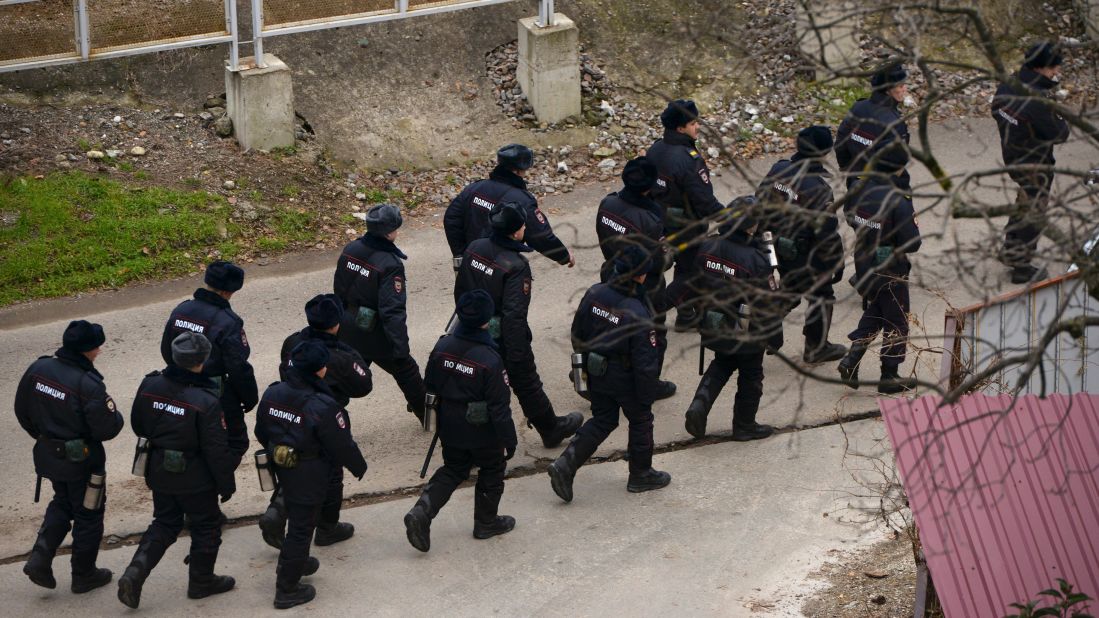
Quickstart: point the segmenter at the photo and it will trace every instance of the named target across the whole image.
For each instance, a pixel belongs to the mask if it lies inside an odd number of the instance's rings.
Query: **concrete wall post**
[[[573,21],[561,13],[554,13],[554,25],[543,28],[538,26],[538,17],[521,18],[518,27],[518,57],[517,80],[539,120],[543,122],[553,123],[581,113],[581,81],[579,59],[578,29]]]
[[[225,74],[227,113],[233,122],[235,136],[242,149],[270,150],[274,148],[294,146],[294,114],[291,72],[285,63],[272,54],[264,54],[266,67],[256,69],[254,56],[242,59],[240,70],[235,71],[227,66]]]
[[[829,0],[824,2],[799,2],[797,10],[797,34],[802,55],[807,62],[814,70],[818,80],[830,79],[838,72],[858,69],[860,57],[860,48],[855,35],[857,20],[854,16],[857,9],[856,3],[844,0]]]

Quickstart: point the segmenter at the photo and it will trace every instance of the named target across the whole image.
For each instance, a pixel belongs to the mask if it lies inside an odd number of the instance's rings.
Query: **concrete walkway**
[[[669,616],[759,616],[748,607],[772,607],[765,615],[796,615],[809,586],[802,580],[831,549],[849,549],[884,537],[872,522],[874,501],[858,498],[870,462],[856,455],[890,458],[880,421],[864,421],[795,432],[754,443],[721,443],[657,455],[654,466],[672,473],[673,484],[660,491],[632,495],[625,491],[626,463],[612,462],[583,467],[576,478],[574,502],[566,505],[553,494],[545,473],[508,481],[501,510],[519,521],[513,533],[483,542],[472,538],[472,488],[460,489],[432,525],[432,551],[424,555],[407,544],[402,520],[414,497],[344,510],[346,520],[356,524],[357,535],[343,544],[313,550],[323,566],[309,581],[318,588],[318,599],[294,612],[328,616],[490,616]],[[225,535],[216,571],[237,578],[236,591],[196,602],[185,598],[187,538],[174,545],[146,583],[139,611],[164,616],[247,616],[272,614],[276,553],[260,541],[257,527],[231,528]],[[118,602],[116,583],[84,596],[70,595],[67,555],[54,561],[59,589],[50,591],[32,585],[21,572],[22,562],[0,566],[5,615],[114,615],[130,611]],[[134,553],[134,546],[102,551],[99,563],[120,575]]]

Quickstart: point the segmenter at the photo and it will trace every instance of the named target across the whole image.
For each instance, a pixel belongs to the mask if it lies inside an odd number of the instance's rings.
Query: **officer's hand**
[[[224,504],[225,503],[226,503],[232,498],[233,494],[232,492],[224,494],[221,494],[220,498],[220,502]]]
[[[513,445],[505,447],[505,461],[511,460],[515,456],[517,446]]]
[[[569,257],[567,265],[568,268],[573,268],[575,265],[575,259],[570,250],[569,252]]]
[[[841,282],[843,278],[845,268],[843,264],[840,264],[837,268],[833,274],[831,281],[832,284],[837,284]]]

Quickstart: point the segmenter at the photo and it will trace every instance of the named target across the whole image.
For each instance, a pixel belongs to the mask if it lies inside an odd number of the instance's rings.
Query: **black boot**
[[[719,386],[709,370],[707,371],[700,380],[693,399],[686,412],[685,419],[685,430],[695,438],[702,438],[705,434],[708,414],[714,401],[719,393],[724,382]]]
[[[538,428],[538,431],[542,438],[543,443],[546,448],[553,448],[557,446],[565,439],[574,435],[581,425],[583,421],[583,415],[579,412],[571,412],[564,416],[554,417],[554,424],[546,429]]]
[[[312,556],[308,556],[305,561],[302,573],[303,576],[310,576],[314,574],[319,570],[320,564],[318,559]]]
[[[669,398],[675,395],[677,388],[676,384],[667,380],[658,380],[656,390],[656,394],[655,396],[656,400],[661,400]]]
[[[351,523],[345,522],[338,522],[336,523],[322,523],[316,528],[314,540],[314,544],[318,546],[326,546],[341,542],[352,537],[354,533],[354,527]]]
[[[423,503],[425,495],[420,499],[404,517],[404,524],[406,528],[406,535],[409,542],[413,547],[422,552],[428,552],[430,549],[430,532],[431,518]]]
[[[749,441],[767,438],[773,434],[774,430],[772,426],[753,422],[749,423],[739,424],[734,423],[733,427],[732,438],[735,441]]]
[[[229,576],[216,575],[213,570],[218,555],[216,551],[211,553],[191,553],[189,564],[189,582],[187,596],[191,599],[200,599],[232,590],[235,585],[235,579]]]
[[[649,468],[649,469],[639,473],[631,472],[628,479],[627,490],[632,493],[639,493],[659,489],[668,485],[671,481],[671,477],[669,473]]]
[[[912,390],[916,388],[917,382],[915,378],[901,378],[898,373],[898,367],[888,367],[883,365],[881,369],[881,375],[877,389],[880,394],[897,394],[903,392]]]
[[[688,332],[694,330],[698,327],[699,317],[699,310],[692,308],[678,308],[677,313],[673,328],[677,332]]]
[[[51,546],[41,529],[26,563],[22,570],[34,584],[50,589],[56,588],[56,580],[52,571],[52,560],[56,553],[56,547]]]
[[[566,502],[570,502],[573,498],[573,482],[576,472],[586,459],[581,459],[578,450],[578,440],[574,439],[551,465],[546,469],[551,481],[551,486],[556,495]]]
[[[118,581],[118,599],[128,607],[136,609],[139,605],[143,584],[165,553],[167,546],[149,541],[143,538],[131,561]]]
[[[109,569],[103,568],[93,568],[90,572],[80,575],[72,574],[71,591],[75,594],[83,594],[108,584],[112,580],[113,574]]]
[[[847,347],[841,344],[828,342],[826,340],[823,344],[810,350],[808,344],[803,355],[804,362],[808,364],[818,364],[843,359],[847,351]]]
[[[486,539],[509,532],[515,527],[516,521],[512,516],[497,516],[498,507],[502,494],[496,493],[492,494],[476,491],[475,496],[474,524],[473,535],[475,539]]]
[[[264,542],[275,549],[281,549],[285,536],[287,520],[287,513],[281,489],[277,490],[272,500],[264,514],[259,518],[258,523]]]
[[[277,609],[287,609],[310,602],[315,598],[316,592],[312,585],[300,583],[300,580],[304,573],[306,559],[292,560],[285,560],[280,557],[277,568],[276,593],[273,606]]]
[[[842,381],[850,387],[858,389],[858,368],[861,361],[869,346],[864,342],[854,342],[846,354],[840,361],[837,368]]]

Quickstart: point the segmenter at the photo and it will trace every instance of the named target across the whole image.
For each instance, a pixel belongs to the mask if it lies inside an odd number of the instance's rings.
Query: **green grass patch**
[[[257,239],[255,246],[260,252],[273,252],[280,251],[286,248],[288,243],[285,239],[265,237]]]
[[[316,215],[310,212],[306,212],[290,209],[281,209],[275,211],[272,218],[272,225],[279,238],[294,242],[304,242],[312,240],[315,236],[316,220]]]
[[[117,182],[76,172],[54,173],[39,181],[28,177],[0,178],[0,211],[19,213],[17,222],[0,228],[0,306],[31,299],[62,296],[97,288],[118,286],[135,281],[166,278],[192,272],[210,250],[217,247],[227,259],[238,253],[240,229],[229,221],[230,207],[222,197],[199,191],[179,191],[162,188],[129,188]]]
[[[864,85],[853,85],[847,86],[830,84],[828,85],[813,85],[809,86],[809,92],[818,102],[818,112],[824,115],[827,123],[838,125],[852,106],[857,100],[870,97],[870,89]]]

